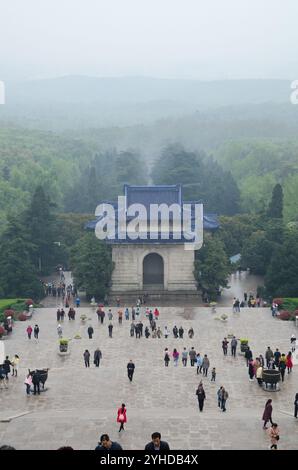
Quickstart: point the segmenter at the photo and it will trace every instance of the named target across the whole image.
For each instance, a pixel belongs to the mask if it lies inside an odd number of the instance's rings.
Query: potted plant
[[[248,348],[248,339],[244,338],[240,338],[240,348],[241,352],[246,352]]]
[[[69,340],[65,338],[61,338],[59,341],[59,349],[60,353],[67,353],[68,351],[68,346]]]
[[[220,317],[221,321],[226,322],[228,318],[229,317],[225,314],[222,314]]]

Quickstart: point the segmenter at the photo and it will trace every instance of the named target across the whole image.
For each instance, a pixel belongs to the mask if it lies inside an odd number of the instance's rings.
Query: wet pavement
[[[163,439],[169,442],[171,449],[268,449],[269,438],[262,428],[262,416],[264,405],[268,398],[273,398],[273,419],[278,422],[281,432],[280,449],[298,449],[298,419],[293,418],[293,401],[298,389],[297,364],[292,373],[286,376],[279,392],[267,392],[258,386],[256,380],[250,383],[244,357],[238,353],[235,359],[230,354],[223,356],[221,342],[224,337],[233,334],[238,338],[247,337],[254,355],[264,353],[269,344],[274,350],[277,346],[282,352],[288,352],[290,344],[289,339],[295,328],[292,322],[283,322],[271,316],[270,309],[254,308],[241,310],[240,314],[233,314],[230,307],[217,307],[217,313],[212,313],[211,307],[160,307],[160,318],[158,322],[162,330],[166,324],[171,332],[174,325],[183,326],[185,333],[192,326],[195,332],[194,338],[175,339],[172,334],[168,339],[130,337],[130,321],[123,320],[123,324],[119,325],[117,319],[117,309],[113,307],[114,319],[113,339],[108,337],[107,318],[103,325],[99,324],[95,311],[90,307],[79,307],[75,321],[63,320],[63,336],[70,338],[70,354],[62,358],[58,353],[56,307],[36,309],[31,324],[39,323],[40,335],[38,340],[27,340],[26,331],[27,323],[18,322],[11,336],[4,340],[7,355],[20,355],[19,374],[18,378],[10,377],[8,390],[0,390],[0,444],[12,444],[18,449],[55,449],[63,445],[69,445],[77,449],[94,449],[101,434],[107,432],[113,440],[120,441],[124,449],[143,449],[153,431],[160,431]],[[176,347],[180,353],[185,346],[188,350],[193,347],[210,358],[210,366],[217,369],[216,384],[196,373],[196,369],[188,365],[183,368],[180,359],[178,367],[174,367],[172,360],[168,368],[163,367],[164,348],[168,347],[170,352]],[[45,391],[39,396],[26,396],[24,381],[27,369],[50,368]],[[91,357],[91,368],[84,368],[83,353],[87,348],[93,354],[97,346],[101,349],[103,357],[99,368],[95,368]],[[125,431],[119,435],[115,412],[122,402],[126,404],[128,420]],[[222,413],[217,405],[216,393],[220,385],[224,385],[229,393],[226,413]],[[199,412],[195,391],[201,379],[207,396],[203,413]],[[136,368],[132,384],[128,381],[126,366],[130,358],[135,362]],[[93,339],[88,339],[87,328],[90,323],[95,330]],[[84,312],[89,320],[84,325],[79,318]],[[219,319],[223,312],[229,317],[225,323]],[[9,423],[1,421],[13,417]],[[142,321],[147,322],[142,311]],[[82,339],[74,339],[78,333]]]

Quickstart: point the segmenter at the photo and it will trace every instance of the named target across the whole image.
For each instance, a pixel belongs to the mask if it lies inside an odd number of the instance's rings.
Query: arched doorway
[[[164,289],[164,262],[162,256],[156,253],[150,253],[144,257],[143,262],[143,288],[146,289]]]

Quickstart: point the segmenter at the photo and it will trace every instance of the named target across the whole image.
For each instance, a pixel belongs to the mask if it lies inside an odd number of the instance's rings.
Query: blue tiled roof
[[[134,186],[124,185],[124,194],[127,199],[127,206],[136,203],[143,204],[148,211],[150,204],[160,204],[164,203],[168,205],[175,203],[177,203],[182,206],[182,204],[193,204],[200,202],[202,201],[182,201],[182,196],[181,185],[140,186]],[[168,240],[161,239],[160,232],[157,240],[153,240],[149,237],[145,240],[140,239],[134,240],[127,239],[123,240],[118,239],[117,228],[118,210],[118,206],[117,202],[104,201],[103,203],[112,204],[114,208],[116,217],[115,228],[116,235],[114,240],[107,240],[108,243],[148,243],[152,244],[157,243],[159,244],[188,243],[192,242],[181,237],[179,240],[173,238],[173,233],[171,232]],[[214,231],[218,229],[220,225],[216,214],[203,214],[203,229],[209,231]],[[93,220],[86,223],[84,228],[87,230],[94,231],[97,223],[102,217],[98,217]],[[194,222],[194,213],[192,216],[192,222]],[[194,223],[192,227],[194,229]]]
[[[124,185],[124,194],[127,199],[127,205],[129,206],[135,203],[143,204],[148,210],[150,204],[160,204],[164,203],[168,205],[175,203],[181,205],[182,201],[182,196],[181,185],[179,184],[177,185],[166,185],[144,186],[140,186]]]

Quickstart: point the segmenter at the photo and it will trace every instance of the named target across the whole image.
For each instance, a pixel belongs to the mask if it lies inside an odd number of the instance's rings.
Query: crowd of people
[[[157,307],[151,309],[145,306],[139,298],[135,306],[120,308],[120,300],[119,300],[116,313],[100,304],[96,310],[99,325],[105,325],[105,319],[108,319],[107,324],[109,337],[113,338],[114,320],[119,328],[123,328],[124,322],[128,327],[129,337],[138,339],[147,338],[193,340],[198,337],[198,333],[194,331],[193,327],[185,328],[180,324],[159,326],[161,314]],[[267,369],[275,369],[280,371],[282,381],[284,381],[286,369],[290,375],[293,367],[292,355],[296,347],[296,338],[293,333],[290,340],[290,350],[287,354],[281,353],[277,347],[274,352],[269,345],[264,355],[258,354],[255,358],[249,346],[244,355],[248,369],[249,380],[256,380],[260,386],[263,382],[263,371]],[[193,346],[186,348],[181,341],[177,341],[177,346],[170,352],[168,347],[164,349],[163,358],[164,366],[168,368],[171,362],[175,368],[180,365],[185,368],[189,365],[195,371],[196,375],[216,384],[217,371],[206,353],[201,353]],[[65,301],[68,299],[79,308],[80,303],[76,293],[71,285],[64,287],[60,294],[63,298],[63,306],[57,309],[56,313],[58,338],[63,338],[62,324],[67,314],[70,322],[76,320],[76,310],[70,305],[64,307]],[[276,449],[280,431],[279,427],[272,419],[272,400],[268,400],[263,414],[264,428],[268,431],[271,442],[270,448]],[[17,354],[10,360],[8,355],[0,369],[0,388],[7,388],[10,372],[13,377],[17,377],[20,358]],[[25,380],[26,394],[40,395],[41,372],[36,370],[26,375]],[[82,355],[85,367],[90,369],[90,359],[92,354],[94,366],[99,367],[104,354],[97,346],[92,353],[86,348]],[[214,393],[214,402],[223,413],[227,410],[226,406],[229,394],[224,386],[220,385]],[[229,341],[225,336],[220,344],[224,355],[228,357],[230,345],[230,355],[236,359],[238,344],[238,339],[234,335]],[[206,395],[203,380],[200,380],[195,392],[197,398],[199,411],[203,412]],[[124,431],[124,426],[127,422],[127,413],[126,406],[123,402],[117,411],[117,422],[120,426],[119,433]],[[108,435],[104,434],[101,438],[96,450],[116,449],[119,444],[111,441]],[[253,308],[262,305],[262,299],[244,294],[244,303]],[[130,382],[132,382],[136,368],[135,362],[131,358],[127,365],[127,375]],[[38,340],[40,331],[37,323],[34,328],[30,325],[25,329],[29,340],[34,332],[34,338]],[[157,451],[160,446],[160,436],[152,437],[152,441],[148,445],[154,445]],[[93,326],[89,324],[85,331],[89,339],[93,340],[94,330]],[[233,311],[238,312],[242,306],[240,300],[235,298],[233,302]],[[294,415],[297,419],[298,407],[298,392],[294,400]],[[47,286],[47,295],[53,295],[53,286],[50,282]],[[271,426],[268,430],[266,425],[270,421]]]

